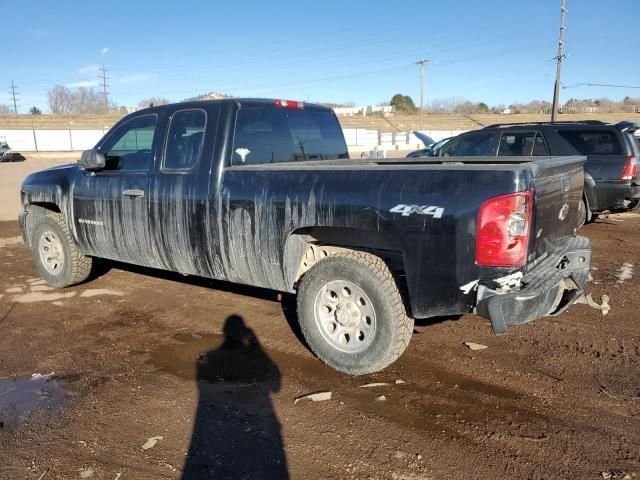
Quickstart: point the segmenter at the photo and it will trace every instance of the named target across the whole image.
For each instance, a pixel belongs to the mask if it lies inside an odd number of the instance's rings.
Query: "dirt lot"
[[[583,229],[593,242],[595,268],[589,290],[596,298],[605,293],[611,297],[612,310],[607,317],[581,304],[562,315],[511,329],[508,336],[494,337],[487,322],[473,315],[421,323],[404,357],[380,374],[354,378],[334,372],[315,359],[300,341],[290,298],[264,291],[115,264],[105,264],[90,283],[63,290],[52,290],[39,279],[14,221],[0,223],[0,479],[255,479],[259,478],[396,479],[400,480],[482,478],[618,478],[640,474],[640,282],[630,266],[620,275],[623,263],[639,264],[640,214],[613,215]],[[298,395],[321,390],[332,391],[332,399],[323,402],[293,401]],[[483,351],[470,351],[462,342],[475,341],[489,347]],[[371,382],[387,382],[392,385],[358,388]]]

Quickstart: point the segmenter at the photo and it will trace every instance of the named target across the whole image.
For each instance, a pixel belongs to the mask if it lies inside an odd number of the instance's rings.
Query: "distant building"
[[[215,100],[233,98],[232,96],[224,94],[217,92],[211,92],[207,93],[186,99],[187,101],[196,100]]]
[[[362,115],[364,116],[379,112],[386,116],[395,112],[395,107],[387,105],[380,105],[372,106],[367,106],[341,107],[334,107],[333,109],[337,115],[341,116],[345,116]]]

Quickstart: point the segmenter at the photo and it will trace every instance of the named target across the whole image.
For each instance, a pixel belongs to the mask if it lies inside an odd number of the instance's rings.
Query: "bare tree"
[[[464,114],[468,115],[471,114],[476,113],[477,107],[478,106],[468,100],[464,100],[456,105],[454,109],[454,113],[459,114]]]
[[[159,97],[150,97],[145,99],[144,99],[139,102],[138,105],[139,108],[146,108],[153,105],[154,106],[165,105],[171,103],[171,101],[165,98]]]
[[[11,110],[9,106],[5,104],[0,104],[0,115],[9,115],[11,112]]]
[[[71,113],[72,103],[72,94],[70,89],[62,85],[56,85],[47,92],[50,110],[52,114],[66,114]]]
[[[84,87],[79,87],[73,90],[61,85],[55,85],[48,93],[49,106],[52,114],[72,114],[95,113],[105,113],[103,96],[92,88]],[[115,104],[110,107],[115,109]]]
[[[102,95],[92,88],[84,87],[78,87],[76,91],[72,93],[72,113],[104,113],[104,99]]]

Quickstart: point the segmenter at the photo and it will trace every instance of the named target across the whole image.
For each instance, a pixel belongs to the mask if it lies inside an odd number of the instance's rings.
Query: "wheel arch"
[[[23,240],[27,246],[31,247],[31,235],[37,221],[50,213],[62,213],[62,211],[58,205],[53,202],[37,201],[28,203],[24,208],[24,221],[22,222],[23,230]]]
[[[308,270],[321,259],[334,254],[347,251],[365,251],[377,255],[387,262],[392,270],[403,270],[402,246],[399,240],[384,232],[350,227],[303,227],[292,231],[285,242],[283,260],[284,276],[287,287],[292,291],[304,274]]]

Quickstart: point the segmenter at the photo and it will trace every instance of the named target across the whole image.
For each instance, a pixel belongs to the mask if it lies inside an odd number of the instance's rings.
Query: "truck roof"
[[[304,109],[322,110],[327,111],[333,111],[330,107],[318,104],[304,102],[300,100],[284,99],[254,98],[229,98],[225,99],[205,100],[198,100],[179,102],[164,105],[149,107],[139,110],[136,113],[143,111],[155,111],[165,109],[173,109],[178,106],[182,108],[195,108],[202,107],[213,104],[225,104],[234,103],[240,106],[251,108],[252,107],[262,107],[269,106],[278,107],[277,102],[297,102],[303,105]]]

